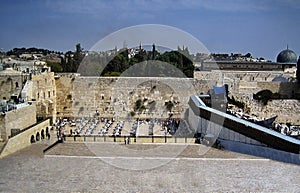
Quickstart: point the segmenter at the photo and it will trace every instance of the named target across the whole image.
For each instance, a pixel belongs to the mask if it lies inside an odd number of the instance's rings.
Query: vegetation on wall
[[[171,101],[167,101],[166,103],[165,101],[165,106],[167,110],[171,112],[173,107],[174,107],[174,103]]]
[[[253,99],[259,101],[261,101],[264,105],[268,105],[267,104],[269,100],[278,99],[290,99],[292,98],[285,95],[281,95],[280,93],[274,93],[271,91],[267,89],[259,91],[255,94],[253,94]]]
[[[228,103],[236,106],[241,109],[243,109],[247,106],[246,105],[244,102],[236,100],[232,95],[231,99],[229,96],[228,99]]]

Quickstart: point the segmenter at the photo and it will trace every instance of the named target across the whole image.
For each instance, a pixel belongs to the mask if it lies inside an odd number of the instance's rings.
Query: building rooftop
[[[7,68],[6,68],[2,71],[0,71],[0,76],[2,76],[5,75],[3,76],[8,75],[21,75],[22,73],[13,69],[14,68],[9,67]]]

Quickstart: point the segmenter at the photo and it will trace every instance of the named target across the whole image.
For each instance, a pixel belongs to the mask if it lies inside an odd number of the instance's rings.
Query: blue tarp
[[[220,87],[214,86],[213,87],[214,94],[218,95],[222,94],[226,95],[226,90],[225,85],[224,85]]]

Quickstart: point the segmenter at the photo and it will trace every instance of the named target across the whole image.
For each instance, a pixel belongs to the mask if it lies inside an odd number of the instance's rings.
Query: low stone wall
[[[33,134],[34,138],[39,131],[40,134],[43,129],[45,133],[46,127],[50,127],[50,120],[48,119],[36,125],[31,128],[24,131],[13,137],[8,140],[6,144],[1,153],[0,157],[3,157],[18,151],[31,145],[30,139]]]
[[[7,140],[10,135],[11,137],[11,129],[19,129],[21,130],[30,126],[36,123],[36,107],[33,103],[32,105],[27,105],[18,109],[13,110],[6,112],[6,114],[5,115],[0,117],[0,125],[1,137],[3,140]]]

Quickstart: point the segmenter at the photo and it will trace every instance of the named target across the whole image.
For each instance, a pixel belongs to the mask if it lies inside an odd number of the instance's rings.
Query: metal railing
[[[114,136],[110,136],[90,135],[77,135],[71,136],[73,135],[67,135],[65,139],[68,142],[73,142],[71,141],[78,142],[105,142],[126,143],[175,143],[187,143],[192,144],[190,143],[195,143],[195,138],[193,137],[184,137],[164,136]]]

